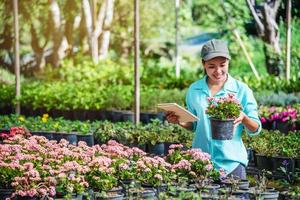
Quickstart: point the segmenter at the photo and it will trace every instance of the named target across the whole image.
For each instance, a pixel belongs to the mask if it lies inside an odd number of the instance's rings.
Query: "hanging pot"
[[[233,124],[234,120],[233,119],[227,120],[223,120],[212,118],[210,118],[211,128],[212,135],[212,139],[219,140],[231,140],[233,136],[233,132],[234,128]]]

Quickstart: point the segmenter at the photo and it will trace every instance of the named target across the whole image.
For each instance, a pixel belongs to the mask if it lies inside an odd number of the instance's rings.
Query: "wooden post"
[[[286,79],[289,80],[290,78],[290,68],[291,50],[291,0],[287,0],[286,15],[286,21],[287,25],[286,34]]]
[[[178,31],[179,33],[178,17],[179,12],[179,8],[180,0],[175,0],[175,61],[176,73],[176,77],[179,78],[180,76],[180,58],[178,52],[178,47],[179,35]]]
[[[139,67],[139,19],[139,0],[134,0],[134,68],[135,82],[134,80],[135,86],[135,99],[134,118],[134,122],[136,126],[140,121],[140,86]]]
[[[244,45],[244,44],[237,30],[235,28],[233,31],[235,36],[237,39],[243,51],[243,53],[244,53],[251,68],[256,78],[256,79],[260,80],[260,77],[253,63],[251,58],[250,57],[250,56],[247,51],[245,46]]]
[[[18,10],[18,0],[13,0],[13,7],[14,25],[14,50],[15,58],[14,62],[15,72],[15,82],[16,96],[17,100],[15,110],[16,114],[20,114],[21,110],[21,107],[19,99],[21,93],[20,76],[20,67],[19,48],[19,29]]]

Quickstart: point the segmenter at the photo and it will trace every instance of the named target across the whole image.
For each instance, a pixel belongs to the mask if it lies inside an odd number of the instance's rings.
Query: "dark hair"
[[[206,68],[205,70],[204,64],[205,62],[202,58],[202,62],[203,68],[204,76],[207,75]]]

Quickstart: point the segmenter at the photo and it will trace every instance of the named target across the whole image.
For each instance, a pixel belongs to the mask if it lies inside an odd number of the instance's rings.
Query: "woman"
[[[224,41],[213,39],[205,44],[201,51],[202,62],[206,75],[201,79],[193,83],[189,88],[186,97],[186,102],[188,110],[199,117],[199,121],[191,123],[179,123],[177,116],[172,113],[167,113],[167,120],[172,123],[178,124],[185,128],[195,131],[195,135],[192,147],[195,148],[199,148],[210,154],[213,162],[218,169],[224,169],[227,174],[237,176],[242,179],[246,179],[246,167],[248,162],[246,149],[242,141],[242,132],[244,128],[250,136],[257,135],[261,130],[261,123],[258,116],[257,105],[251,90],[247,85],[235,79],[228,74],[228,69],[230,57],[227,45]],[[229,94],[234,94],[241,104],[243,109],[238,118],[234,122],[235,128],[233,138],[230,140],[213,140],[211,137],[211,130],[209,116],[205,113],[208,103],[207,98],[210,97],[218,98],[226,96]]]

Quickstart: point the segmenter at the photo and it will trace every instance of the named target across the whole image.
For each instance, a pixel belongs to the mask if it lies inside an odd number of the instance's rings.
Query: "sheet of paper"
[[[179,118],[179,121],[182,122],[191,122],[199,120],[199,118],[181,106],[176,103],[160,103],[162,104],[158,104],[157,107],[164,110],[165,111],[171,111],[175,113]]]

